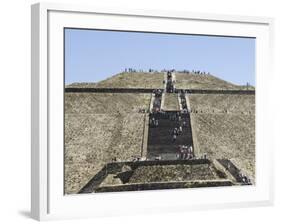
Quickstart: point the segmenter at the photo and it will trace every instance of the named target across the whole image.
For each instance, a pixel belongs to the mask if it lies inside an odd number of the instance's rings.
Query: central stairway
[[[171,112],[167,112],[156,114],[151,114],[150,119],[153,117],[158,120],[158,126],[150,125],[149,129],[148,138],[148,150],[147,159],[154,159],[161,156],[161,160],[171,160],[178,159],[177,154],[179,153],[179,149],[180,145],[193,146],[192,137],[189,114],[181,114],[177,111]],[[178,136],[177,134],[176,140],[173,140],[173,130],[182,126],[182,131]]]
[[[174,90],[174,83],[172,79],[172,72],[167,72],[166,86],[164,94],[155,94],[155,102],[152,111],[149,115],[148,145],[147,148],[147,159],[154,160],[154,159],[167,160],[175,160],[179,158],[179,153],[181,145],[186,147],[193,146],[191,126],[190,117],[188,111],[183,111],[179,109],[181,108],[186,109],[186,105],[187,104],[183,105],[183,99],[179,100],[177,94],[173,92]],[[163,101],[160,107],[159,109],[159,102]]]

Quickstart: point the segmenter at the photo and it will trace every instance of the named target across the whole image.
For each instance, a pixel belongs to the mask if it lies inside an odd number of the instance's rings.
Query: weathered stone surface
[[[67,86],[69,87],[86,88],[94,87],[92,88],[152,88],[156,89],[159,88],[163,88],[163,73],[146,73],[136,72],[128,73],[124,72],[113,76],[107,79],[97,83],[74,83],[70,85]]]
[[[223,113],[248,114],[255,114],[255,95],[230,94],[190,94],[189,97],[191,108],[193,112],[197,111],[199,113],[203,112],[204,113],[209,113],[214,114],[219,113]]]
[[[227,82],[212,75],[208,75],[188,73],[176,73],[176,88],[179,89],[212,89],[216,90],[225,89],[233,90],[238,89],[243,89],[241,90],[248,89],[244,86],[236,85],[229,82]],[[249,89],[254,89],[253,87],[249,87]]]
[[[149,105],[150,95],[140,94],[130,94],[126,95],[112,94],[98,94],[96,93],[84,94],[76,93],[78,94],[67,93],[65,99],[65,189],[65,193],[77,193],[104,165],[113,159],[128,160],[141,155],[142,145],[144,118],[145,114],[137,113],[139,107],[147,109]]]
[[[179,105],[178,101],[178,97],[176,93],[165,93],[165,99],[163,109],[166,111],[179,111],[180,108]]]
[[[130,179],[129,183],[136,183],[159,182],[179,181],[196,180],[205,180],[216,179],[214,174],[209,167],[209,164],[200,164],[198,165],[168,165],[160,166],[162,165],[148,166],[143,166],[136,169],[134,173]]]
[[[255,95],[238,95],[240,94],[230,95],[217,94],[207,95],[194,94],[189,96],[190,104],[193,112],[191,116],[193,127],[193,135],[196,135],[201,154],[206,153],[211,158],[226,158],[235,161],[238,167],[249,175],[254,182],[255,176]]]
[[[107,114],[118,113],[122,114],[131,113],[138,113],[139,109],[149,109],[151,94],[145,94],[141,93],[139,94],[133,93],[65,93],[65,114],[102,114],[106,113]]]
[[[115,159],[122,161],[132,160],[132,157],[140,157],[143,147],[144,113],[139,113],[140,109],[149,110],[151,94],[147,93],[115,93],[65,92],[65,193],[77,193],[86,184],[108,163]],[[190,94],[191,120],[195,154],[198,156],[206,154],[208,158],[224,158],[230,160],[254,182],[255,174],[255,94],[208,94]],[[128,190],[141,189],[157,189],[160,185],[164,188],[212,186],[219,186],[232,185],[230,181],[214,182],[219,177],[210,169],[206,169],[202,166],[191,173],[189,165],[155,165],[148,167],[137,168],[130,180],[132,185],[124,188]],[[140,73],[121,73],[98,83],[75,83],[67,86],[75,88],[145,88],[151,89],[163,88],[163,73]],[[176,73],[176,88],[191,89],[224,90],[245,90],[246,86],[238,86],[209,75],[205,75],[181,73]],[[123,190],[121,180],[110,174],[103,182],[104,189],[111,184],[121,187],[112,189]],[[170,103],[168,97],[166,102],[168,106],[174,109],[178,101],[171,97]],[[159,181],[161,182],[143,186],[146,181]],[[172,179],[177,182],[169,184]],[[209,177],[213,182],[206,181]],[[194,182],[198,177],[200,181]],[[187,181],[186,184],[180,181]],[[131,171],[126,170],[122,173]],[[194,176],[190,173],[197,174]]]

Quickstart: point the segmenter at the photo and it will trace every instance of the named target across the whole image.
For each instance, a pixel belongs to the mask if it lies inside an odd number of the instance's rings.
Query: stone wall
[[[87,93],[66,93],[65,96],[65,185],[65,194],[76,193],[98,173],[106,163],[110,162],[114,159],[121,160],[130,160],[134,157],[141,156],[145,113],[138,113],[140,108],[148,110],[149,106],[151,94],[121,94]]]
[[[211,114],[219,113],[223,113],[246,114],[255,114],[255,95],[229,94],[189,94],[189,98],[192,112],[203,113],[213,113]]]
[[[168,165],[162,166],[164,165],[144,166],[138,167],[134,172],[129,181],[129,183],[136,183],[159,182],[181,181],[194,180],[209,180],[216,179],[215,175],[212,172],[208,164],[200,164],[196,165]]]
[[[195,149],[199,148],[201,154],[206,154],[208,158],[222,158],[231,160],[254,181],[255,177],[255,96],[245,95],[189,95],[192,112],[191,115],[193,135],[194,133],[197,138],[195,142]]]
[[[179,111],[180,109],[180,108],[178,100],[178,95],[175,93],[165,93],[164,98],[165,98],[163,108],[161,108],[165,111]]]
[[[215,181],[211,180],[213,181],[192,181],[172,182],[166,182],[152,183],[132,184],[104,186],[101,187],[96,190],[97,193],[102,192],[111,192],[130,191],[151,190],[172,189],[185,188],[189,188],[210,187],[232,186],[233,184],[231,181],[227,180],[219,180]]]

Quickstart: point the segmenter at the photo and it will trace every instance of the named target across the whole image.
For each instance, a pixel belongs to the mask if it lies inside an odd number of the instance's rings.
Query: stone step
[[[173,134],[173,132],[174,128],[149,128],[153,130],[149,130],[149,136],[157,137],[158,136],[172,136]],[[182,130],[182,134],[178,135],[178,136],[182,136],[191,135],[191,130],[186,128]]]
[[[186,121],[186,125],[184,126],[183,127],[183,122],[168,121],[166,120],[158,120],[158,126],[154,126],[152,123],[150,126],[151,128],[164,127],[162,128],[168,127],[173,128],[181,126],[184,128],[189,128],[191,127],[190,122]]]
[[[156,153],[152,154],[154,153],[148,155],[148,159],[155,159],[155,158],[160,156],[161,158],[161,160],[174,160],[178,159],[177,154],[173,153],[164,153],[154,154]]]
[[[192,139],[192,136],[190,135],[186,135],[188,136],[178,136],[175,141],[176,142],[172,142],[173,138],[172,136],[163,136],[153,137],[149,137],[149,144],[147,145],[163,144],[161,143],[168,144],[183,144],[183,145],[185,144]]]
[[[189,139],[179,139],[173,142],[172,139],[168,139],[170,140],[156,141],[151,141],[149,145],[148,146],[149,149],[151,146],[164,145],[166,145],[170,147],[170,146],[181,145],[189,145],[190,143],[191,142],[187,140]]]
[[[164,145],[150,145],[148,148],[149,154],[153,154],[166,153],[178,153],[179,145],[174,145],[170,146]]]

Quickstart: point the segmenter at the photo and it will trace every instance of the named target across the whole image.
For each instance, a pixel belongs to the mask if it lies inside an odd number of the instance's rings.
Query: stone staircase
[[[189,114],[182,114],[178,112],[164,112],[161,114],[150,114],[150,120],[153,117],[158,120],[158,125],[156,126],[151,125],[149,128],[148,138],[147,157],[148,159],[152,159],[161,155],[161,159],[177,159],[177,155],[180,145],[185,145],[189,146],[193,145],[192,140],[192,135],[191,130],[190,119]],[[180,127],[178,126],[182,126],[182,132],[177,137],[175,141],[173,141],[173,129]],[[181,118],[179,121],[179,116]]]
[[[241,172],[230,160],[226,159],[217,159],[218,162],[225,168],[225,172],[229,173],[236,181],[236,182],[241,184],[244,185],[251,185],[251,180],[245,175],[241,175]]]
[[[173,92],[174,88],[174,78],[172,72],[167,72],[165,80],[166,85],[165,92],[160,94],[155,94],[152,111],[149,115],[149,124],[147,150],[147,159],[151,159],[172,160],[178,159],[178,155],[180,146],[184,145],[188,147],[193,146],[190,116],[186,109],[185,112],[180,108],[187,109],[186,105],[185,94],[177,94]],[[181,126],[182,132],[177,133],[175,140],[173,137],[175,128],[179,129]],[[162,103],[159,111],[159,102]]]

